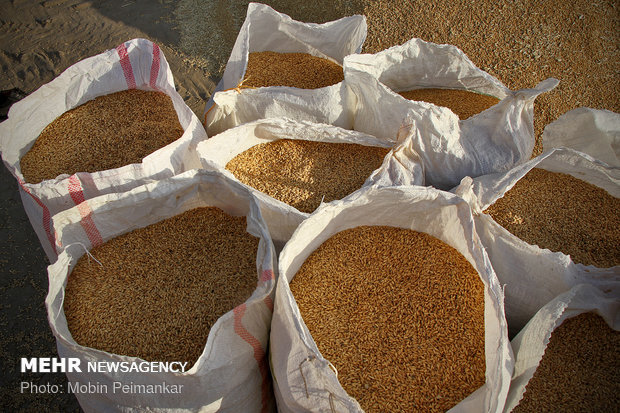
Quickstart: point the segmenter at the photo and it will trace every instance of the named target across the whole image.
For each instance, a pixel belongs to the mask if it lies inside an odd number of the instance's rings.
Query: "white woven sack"
[[[247,66],[249,52],[271,51],[285,53],[300,52],[327,59],[342,65],[344,57],[352,53],[359,53],[365,40],[367,27],[365,17],[360,15],[351,16],[322,24],[298,22],[262,3],[249,3],[246,18],[241,28],[227,64],[222,78],[205,108],[205,122],[209,136],[213,136],[235,126],[258,119],[274,117],[288,117],[296,119],[336,125],[351,130],[353,123],[353,108],[349,99],[349,91],[343,83],[316,89],[303,89],[288,87],[263,87],[255,89],[237,88],[244,78]]]
[[[562,324],[565,320],[587,312],[594,312],[602,317],[610,327],[617,331],[620,330],[620,302],[619,295],[612,296],[604,294],[598,289],[590,285],[580,284],[555,298],[538,311],[517,336],[511,342],[515,357],[515,366],[512,381],[505,408],[506,413],[512,411],[522,399],[526,386],[534,374],[544,354],[553,330]]]
[[[52,215],[97,195],[125,191],[155,179],[159,179],[200,166],[193,150],[196,142],[206,138],[206,133],[198,119],[176,91],[172,74],[164,55],[156,44],[144,39],[134,39],[120,45],[116,48],[83,60],[68,68],[56,78],[11,107],[7,120],[0,124],[0,148],[5,165],[17,179],[24,208],[49,260],[54,263],[57,255],[51,222]],[[70,176],[65,174],[38,184],[26,183],[20,169],[20,160],[34,144],[41,131],[50,123],[65,112],[99,96],[135,88],[145,90],[156,90],[167,94],[172,100],[181,125],[185,131],[179,139],[145,157],[141,163],[93,173],[79,172]]]
[[[246,189],[217,172],[192,170],[167,179],[141,186],[122,194],[102,195],[56,215],[53,221],[59,242],[65,247],[60,253],[57,261],[48,268],[50,286],[46,302],[50,326],[57,342],[59,356],[79,358],[83,367],[88,362],[142,362],[139,358],[123,356],[81,346],[74,341],[69,330],[63,309],[64,289],[70,273],[85,250],[131,230],[146,226],[197,207],[214,206],[233,216],[247,216],[247,232],[260,238],[257,254],[257,288],[247,301],[219,318],[210,331],[206,345],[196,364],[184,373],[106,373],[85,371],[66,373],[70,382],[97,383],[108,386],[109,392],[75,393],[81,406],[87,412],[121,411],[126,412],[260,412],[273,411],[274,406],[266,354],[273,303],[276,258],[274,247],[255,200]],[[114,382],[125,384],[182,385],[180,394],[123,393],[111,391]]]
[[[567,112],[545,127],[542,137],[543,151],[556,147],[568,147],[586,153],[595,159],[605,162],[613,167],[620,167],[620,114],[609,111],[582,107]]]
[[[279,263],[279,274],[270,342],[270,356],[276,398],[279,412],[329,412],[338,411],[361,412],[360,404],[345,393],[329,363],[320,353],[302,318],[289,286],[290,282],[309,255],[334,234],[347,229],[363,225],[382,225],[406,228],[430,234],[457,249],[477,270],[485,287],[485,337],[486,383],[449,411],[452,412],[501,412],[506,398],[513,366],[512,352],[509,343],[503,305],[503,293],[484,250],[475,232],[471,209],[462,199],[449,193],[430,188],[408,186],[392,187],[371,186],[360,190],[342,200],[323,205],[299,226],[280,254]]]
[[[533,125],[533,102],[538,95],[554,88],[559,81],[551,78],[538,84],[534,89],[510,90],[497,79],[475,66],[467,56],[457,47],[445,44],[441,45],[414,38],[405,43],[374,54],[355,54],[346,57],[344,61],[345,82],[357,98],[357,106],[354,116],[354,129],[380,137],[394,136],[401,127],[411,126],[416,135],[413,143],[415,151],[421,155],[426,170],[426,184],[447,190],[457,185],[464,176],[475,176],[507,170],[513,166],[530,159],[535,141]],[[438,88],[461,89],[494,96],[500,99],[499,103],[481,113],[462,121],[449,109],[428,103],[408,100],[396,93],[421,88]]]
[[[394,147],[387,155],[382,165],[369,176],[364,185],[423,185],[423,172],[416,154],[408,152],[409,147],[406,143],[397,144],[393,141],[381,140],[363,133],[344,129],[335,126],[304,121],[297,121],[285,118],[272,118],[249,122],[226,131],[198,144],[197,152],[204,169],[217,170],[236,181],[240,182],[232,173],[225,169],[226,164],[237,155],[256,145],[282,139],[305,140],[322,142],[345,143],[355,143],[369,146]],[[278,245],[283,245],[290,237],[297,226],[310,215],[244,184],[256,197],[273,239]]]
[[[500,281],[505,287],[505,297],[506,315],[511,332],[518,332],[534,315],[543,306],[555,297],[577,284],[589,283],[606,290],[611,289],[620,292],[620,266],[608,268],[598,268],[574,263],[569,255],[559,252],[555,252],[529,244],[515,236],[501,226],[488,215],[482,212],[500,198],[533,168],[541,168],[554,172],[565,173],[604,189],[614,197],[620,197],[620,169],[610,167],[606,164],[595,160],[586,154],[567,148],[556,148],[547,151],[535,158],[507,172],[488,175],[472,179],[468,177],[453,191],[468,200],[474,212],[477,231]]]

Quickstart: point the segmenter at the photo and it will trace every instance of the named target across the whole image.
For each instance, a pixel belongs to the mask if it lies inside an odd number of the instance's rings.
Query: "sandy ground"
[[[298,20],[319,23],[354,14],[367,15],[369,29],[364,51],[373,53],[416,37],[433,42],[454,44],[462,49],[475,64],[498,78],[512,89],[532,87],[550,76],[562,81],[556,90],[537,98],[535,108],[535,129],[539,138],[544,126],[569,110],[583,105],[620,112],[620,58],[620,17],[617,2],[582,0],[543,1],[508,0],[471,2],[467,0],[372,1],[368,0],[348,0],[330,1],[274,0],[266,3]],[[143,36],[158,43],[170,64],[179,93],[198,116],[219,79],[246,12],[247,1],[205,0],[117,0],[95,1],[67,0],[3,0],[0,4],[0,90],[18,88],[28,94],[50,81],[75,62],[115,47],[124,41]],[[73,395],[20,393],[21,382],[66,385],[64,374],[22,374],[19,370],[20,357],[52,357],[56,356],[55,341],[49,330],[44,304],[47,287],[46,258],[22,208],[15,180],[5,168],[0,168],[0,395],[0,411],[80,411]]]

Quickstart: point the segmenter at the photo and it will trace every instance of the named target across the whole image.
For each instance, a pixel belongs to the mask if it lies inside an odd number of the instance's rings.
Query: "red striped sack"
[[[56,78],[12,106],[7,120],[0,124],[0,149],[4,163],[17,180],[24,207],[31,223],[50,261],[55,262],[57,256],[56,245],[51,225],[52,216],[85,200],[103,194],[125,191],[150,181],[170,176],[200,165],[192,149],[198,141],[206,139],[206,133],[200,122],[175,89],[172,73],[163,54],[157,45],[145,39],[133,39],[101,54],[87,58],[71,66]],[[146,157],[141,163],[93,173],[79,172],[71,176],[64,174],[37,184],[26,183],[20,169],[20,160],[32,146],[41,132],[47,125],[65,112],[99,96],[135,88],[145,90],[157,90],[165,93],[171,98],[185,133],[178,140]]]
[[[63,308],[64,293],[67,280],[78,259],[93,247],[122,234],[182,213],[193,208],[211,206],[219,208],[230,215],[247,217],[247,231],[259,239],[256,268],[257,287],[248,300],[222,316],[212,327],[202,353],[195,364],[182,373],[166,372],[115,372],[89,371],[84,367],[81,372],[66,372],[70,383],[96,383],[107,386],[109,392],[75,393],[82,408],[87,412],[119,411],[130,412],[155,411],[210,412],[270,412],[275,410],[267,353],[270,326],[273,310],[273,295],[275,290],[276,252],[256,200],[246,188],[217,172],[192,170],[173,177],[141,186],[121,194],[107,194],[86,201],[53,217],[53,225],[58,243],[63,246],[55,263],[49,266],[48,271],[50,285],[46,303],[50,325],[57,342],[58,351],[60,358],[79,358],[83,367],[88,363],[145,362],[141,359],[115,354],[79,345],[73,338],[69,330]],[[149,385],[177,385],[181,392],[175,393],[113,392],[114,383]],[[89,220],[85,223],[83,211],[88,211]]]

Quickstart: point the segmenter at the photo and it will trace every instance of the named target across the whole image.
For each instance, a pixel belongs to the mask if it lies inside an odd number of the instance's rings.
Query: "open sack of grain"
[[[620,114],[611,111],[582,107],[567,112],[545,127],[542,137],[544,151],[557,147],[568,147],[585,153],[600,161],[604,162],[613,167],[620,167]]]
[[[354,129],[380,137],[394,136],[400,128],[412,126],[417,132],[413,142],[414,148],[422,157],[426,174],[426,184],[448,190],[459,183],[464,176],[475,176],[507,170],[531,157],[535,142],[533,124],[533,104],[537,96],[554,88],[559,81],[551,78],[540,83],[533,89],[511,91],[497,79],[480,69],[457,47],[445,44],[441,45],[414,38],[405,43],[374,54],[353,54],[344,59],[345,82],[358,99],[354,117]]]
[[[206,139],[206,132],[198,119],[176,91],[172,74],[164,55],[156,44],[144,39],[134,39],[103,53],[83,60],[70,67],[56,78],[12,106],[8,119],[0,124],[0,148],[5,165],[17,179],[24,207],[49,259],[54,262],[57,254],[51,221],[53,215],[97,195],[125,191],[152,180],[167,177],[200,165],[191,148],[197,141]]]
[[[100,391],[75,394],[84,411],[265,412],[275,410],[266,352],[273,306],[276,257],[274,247],[255,200],[245,188],[217,172],[193,170],[166,179],[144,185],[124,193],[103,195],[84,202],[55,216],[53,222],[57,238],[63,247],[57,261],[48,268],[50,286],[46,302],[50,325],[57,342],[59,357],[80,359],[82,372],[66,372],[72,385],[98,383]],[[131,370],[133,365],[143,369],[148,363],[185,363],[183,372]],[[125,364],[126,370],[111,371],[115,363]],[[90,361],[101,367],[95,371],[85,368]]]
[[[258,201],[274,242],[283,245],[290,237],[299,224],[322,203],[343,198],[363,186],[372,185],[423,185],[423,172],[416,154],[410,152],[408,143],[379,139],[366,134],[330,125],[282,118],[272,118],[250,122],[228,130],[198,144],[197,151],[204,168],[218,170],[235,180],[244,184],[252,191]]]
[[[504,312],[502,290],[476,233],[470,208],[462,199],[447,192],[416,186],[382,187],[372,186],[358,191],[342,200],[323,205],[299,226],[279,256],[279,274],[270,341],[270,358],[278,409],[282,412],[323,411],[372,411],[391,412],[414,411],[491,412],[502,411],[508,390],[513,364]]]
[[[506,315],[512,335],[517,333],[538,310],[555,297],[577,284],[588,283],[607,291],[612,290],[620,294],[620,216],[617,212],[620,208],[620,171],[581,152],[562,147],[549,150],[535,158],[506,172],[465,179],[453,191],[469,201],[475,214],[476,228],[501,283],[505,285]]]
[[[591,285],[581,284],[560,295],[540,309],[511,343],[515,354],[515,369],[504,412],[582,411],[607,412],[616,410],[619,402],[618,388],[620,381],[618,374],[618,361],[620,357],[620,296],[610,297]]]
[[[205,124],[210,137],[227,129],[254,120],[272,117],[290,117],[296,119],[336,125],[351,130],[353,123],[353,108],[349,99],[349,91],[343,83],[342,65],[344,57],[352,53],[359,53],[366,36],[366,21],[364,16],[356,15],[321,24],[307,23],[296,21],[264,4],[249,3],[246,18],[240,30],[224,72],[223,77],[205,108]]]

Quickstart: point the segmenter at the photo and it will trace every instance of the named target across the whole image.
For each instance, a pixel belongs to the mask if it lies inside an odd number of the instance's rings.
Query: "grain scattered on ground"
[[[246,217],[233,217],[214,207],[205,207],[195,209],[114,238],[90,251],[102,266],[87,255],[81,257],[68,278],[65,294],[64,309],[70,331],[77,344],[121,355],[139,357],[148,361],[182,361],[193,365],[202,353],[210,330],[219,317],[246,301],[257,286],[256,257],[259,239],[246,233]]]
[[[308,257],[291,282],[291,290],[300,309],[301,315],[322,355],[337,367],[340,382],[349,395],[355,398],[366,412],[445,412],[485,383],[485,368],[484,287],[479,275],[468,261],[455,249],[430,235],[400,228],[380,226],[361,226],[337,233],[326,241]]]
[[[617,2],[610,0],[584,0],[550,1],[508,0],[476,2],[465,0],[426,0],[407,2],[391,0],[365,0],[363,10],[368,22],[368,35],[363,47],[364,53],[375,53],[392,46],[401,44],[414,37],[440,44],[450,44],[458,47],[479,67],[497,78],[511,90],[534,87],[537,83],[550,77],[558,78],[561,82],[553,91],[540,95],[534,102],[534,122],[536,141],[534,157],[542,152],[541,138],[544,127],[568,111],[583,106],[620,112],[620,29],[620,13]]]

